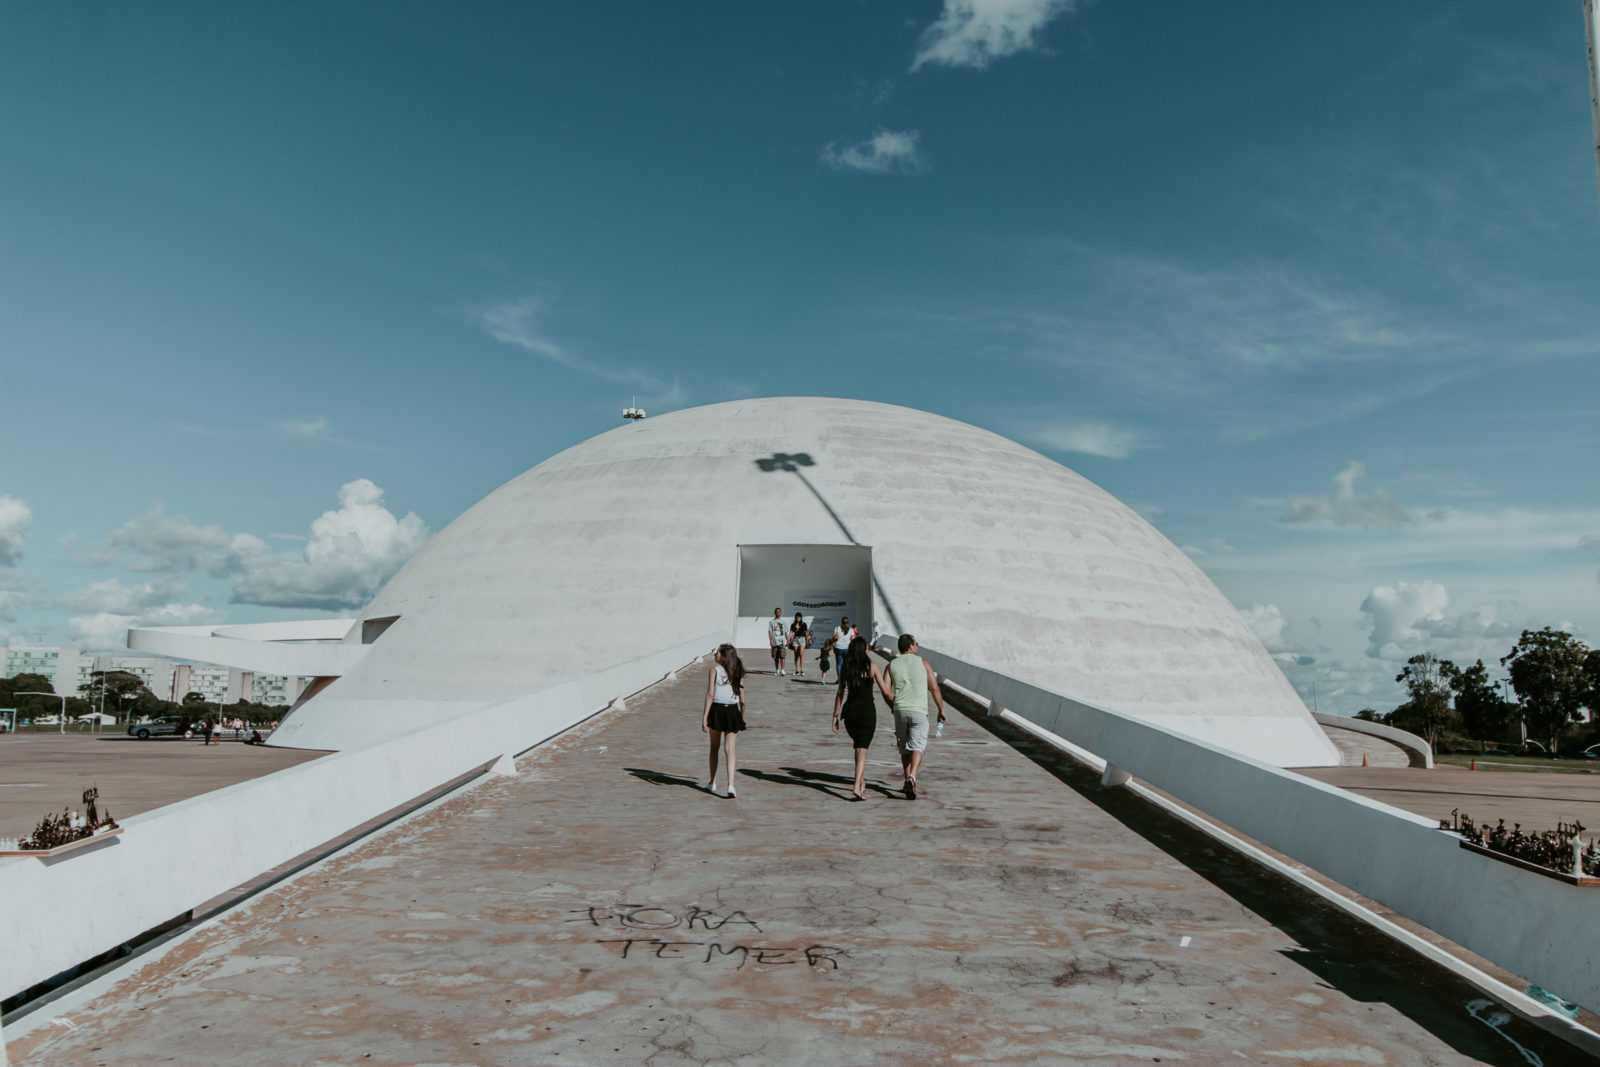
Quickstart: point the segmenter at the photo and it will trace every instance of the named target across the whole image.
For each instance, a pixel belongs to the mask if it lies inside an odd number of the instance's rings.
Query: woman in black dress
[[[715,795],[720,752],[726,765],[728,787],[724,795],[732,799],[737,795],[734,781],[737,733],[745,729],[745,696],[742,684],[745,670],[733,644],[722,644],[717,650],[708,674],[706,695],[702,718],[702,732],[709,734],[709,772],[704,788]]]
[[[872,692],[875,685],[887,701],[892,699],[892,691],[886,676],[870,658],[866,639],[858,636],[851,641],[840,665],[832,725],[835,733],[839,732],[841,719],[853,743],[855,779],[852,792],[856,800],[864,801],[867,752],[875,733],[876,713]]]

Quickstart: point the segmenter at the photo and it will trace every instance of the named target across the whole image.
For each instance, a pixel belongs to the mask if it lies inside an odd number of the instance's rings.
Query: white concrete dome
[[[989,431],[912,409],[847,399],[775,398],[717,404],[623,425],[562,452],[499,488],[430,540],[360,615],[369,638],[397,617],[347,673],[296,710],[272,739],[275,744],[346,748],[355,736],[404,728],[507,699],[707,633],[734,634],[739,602],[776,588],[817,594],[862,578],[868,554],[856,545],[870,548],[871,588],[852,609],[890,634],[909,630],[925,646],[1067,697],[1133,716],[1281,766],[1338,763],[1336,751],[1238,613],[1194,563],[1130,508],[1054,461]],[[345,640],[359,643],[364,626],[356,625]]]

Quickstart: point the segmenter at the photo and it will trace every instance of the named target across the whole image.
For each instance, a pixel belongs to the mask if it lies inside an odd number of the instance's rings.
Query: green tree
[[[1582,704],[1588,709],[1588,721],[1592,724],[1600,721],[1600,647],[1588,651],[1584,659]]]
[[[1487,667],[1480,658],[1471,667],[1458,668],[1451,664],[1442,674],[1454,694],[1454,705],[1468,736],[1478,740],[1502,738],[1514,714],[1514,707],[1503,699],[1494,683],[1490,680]]]
[[[1521,701],[1524,719],[1530,731],[1547,741],[1550,753],[1556,752],[1562,730],[1578,718],[1588,692],[1587,660],[1591,650],[1571,634],[1548,627],[1536,631],[1524,630],[1515,646],[1500,662],[1506,667]]]
[[[208,702],[204,695],[195,691],[191,691],[184,694],[181,704],[185,708],[202,708],[206,706]]]
[[[30,673],[23,673],[11,678],[0,678],[0,707],[12,708],[31,713],[34,706],[45,702],[45,698],[31,697],[17,697],[18,692],[55,692],[47,676]],[[59,705],[55,700],[48,703]]]
[[[1457,669],[1449,660],[1442,660],[1431,653],[1421,653],[1410,658],[1394,680],[1406,686],[1410,698],[1407,703],[1396,709],[1394,720],[1424,737],[1431,746],[1435,745],[1438,735],[1450,717],[1448,675]]]
[[[148,713],[150,702],[158,699],[145,687],[139,675],[123,670],[91,671],[90,680],[79,687],[80,694],[98,710],[103,705],[109,714],[119,715],[131,709]]]
[[[1381,723],[1384,717],[1373,708],[1363,708],[1355,714],[1354,718],[1364,721],[1370,722]]]

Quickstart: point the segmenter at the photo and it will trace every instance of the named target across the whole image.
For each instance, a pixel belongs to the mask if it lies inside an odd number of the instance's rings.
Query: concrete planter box
[[[10,850],[0,851],[0,858],[26,858],[49,859],[63,856],[123,834],[123,828],[119,826],[116,828],[96,833],[89,837],[84,838],[54,848],[41,850]]]
[[[1460,847],[1469,851],[1524,870],[1580,888],[1600,888],[1600,878],[1588,876],[1580,876],[1546,867],[1523,859],[1463,840],[1460,840]]]

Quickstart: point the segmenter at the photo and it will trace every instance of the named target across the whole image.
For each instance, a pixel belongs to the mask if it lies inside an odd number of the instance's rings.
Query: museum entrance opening
[[[863,635],[871,637],[873,597],[871,548],[863,545],[739,545],[738,556],[736,641],[741,648],[766,648],[768,623],[776,606],[788,621],[798,609],[806,619],[814,634],[813,647],[820,648],[842,617],[848,617]]]

